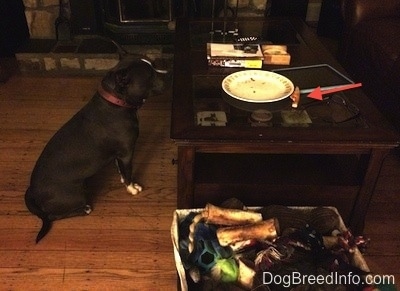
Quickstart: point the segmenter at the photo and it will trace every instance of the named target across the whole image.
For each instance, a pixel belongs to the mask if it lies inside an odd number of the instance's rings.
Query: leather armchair
[[[351,27],[354,26],[362,21],[390,17],[400,17],[400,1],[398,0],[342,0],[342,14],[346,25]]]
[[[352,76],[355,81],[362,82],[364,90],[378,107],[399,130],[400,128],[400,0],[342,0],[341,6],[341,10],[344,23],[344,30],[339,49],[339,57],[343,65]]]

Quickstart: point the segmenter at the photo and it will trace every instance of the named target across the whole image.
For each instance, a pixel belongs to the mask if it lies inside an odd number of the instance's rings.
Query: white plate
[[[232,97],[243,101],[255,103],[273,102],[281,100],[291,95],[294,90],[294,84],[287,78],[279,74],[273,72],[260,70],[244,70],[232,74],[224,78],[222,82],[222,87],[225,92]]]

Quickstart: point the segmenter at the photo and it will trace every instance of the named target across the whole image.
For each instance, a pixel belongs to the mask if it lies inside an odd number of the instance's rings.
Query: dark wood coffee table
[[[276,204],[306,206],[324,205],[337,207],[347,225],[356,233],[363,233],[364,220],[384,158],[388,152],[399,144],[399,137],[360,89],[349,90],[339,96],[346,103],[341,110],[348,110],[347,103],[360,112],[348,121],[341,122],[331,117],[337,113],[331,102],[314,101],[304,96],[297,112],[307,111],[313,123],[288,122],[282,119],[282,111],[293,112],[288,98],[283,101],[280,107],[271,109],[273,116],[271,121],[263,123],[252,122],[250,118],[252,111],[230,104],[224,96],[221,83],[224,77],[240,69],[208,67],[206,57],[206,42],[210,41],[209,29],[221,27],[221,22],[179,20],[177,21],[174,63],[171,137],[178,145],[178,185],[177,208],[204,207],[207,202],[218,204],[228,198],[235,197],[249,206]],[[279,44],[287,44],[292,58],[290,66],[300,66],[326,63],[345,74],[343,69],[319,41],[313,32],[299,19],[239,19],[238,26],[241,36],[255,35]],[[199,126],[196,121],[197,113],[202,111],[225,112],[228,120],[226,126]],[[279,66],[264,66],[262,70],[273,70]]]

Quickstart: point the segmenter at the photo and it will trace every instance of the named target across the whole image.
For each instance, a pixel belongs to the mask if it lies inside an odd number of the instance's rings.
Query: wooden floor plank
[[[142,250],[120,251],[113,252],[105,251],[63,250],[31,250],[28,251],[0,252],[0,259],[7,268],[20,268],[43,269],[55,268],[78,269],[84,267],[90,269],[114,269],[149,270],[157,270],[165,272],[171,271],[174,266],[174,261],[169,252],[165,252],[155,251],[151,257],[144,257]],[[83,265],[82,258],[86,258]]]
[[[162,271],[155,269],[151,271],[145,270],[128,269],[124,270],[118,269],[101,269],[97,270],[87,269],[64,269],[56,268],[44,269],[22,268],[0,268],[0,275],[4,283],[1,287],[5,290],[103,290],[107,291],[120,290],[146,291],[167,290],[176,290],[175,271]]]
[[[33,249],[38,250],[76,250],[93,251],[93,250],[114,252],[121,251],[140,250],[144,253],[150,253],[158,251],[171,252],[172,246],[170,230],[149,230],[127,229],[119,230],[103,229],[99,227],[96,229],[61,229],[54,226],[49,235],[38,244],[34,244],[38,228],[24,229],[19,229],[10,235],[12,229],[5,229],[0,234],[0,251],[27,250]]]

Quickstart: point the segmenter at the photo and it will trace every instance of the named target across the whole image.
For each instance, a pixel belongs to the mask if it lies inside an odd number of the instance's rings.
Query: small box
[[[290,63],[291,56],[290,55],[287,51],[287,46],[285,45],[262,45],[262,51],[264,58],[263,64],[282,65],[289,65]]]

